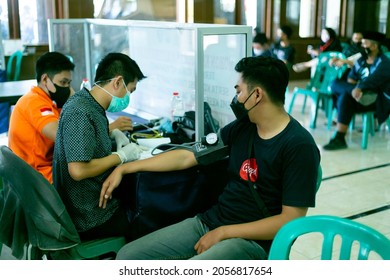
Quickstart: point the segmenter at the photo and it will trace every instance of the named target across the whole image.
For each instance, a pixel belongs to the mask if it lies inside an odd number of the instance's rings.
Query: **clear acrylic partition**
[[[48,20],[49,38],[49,45],[50,51],[58,51],[72,58],[76,66],[74,70],[72,85],[76,91],[79,87],[83,78],[87,78],[93,83],[95,70],[101,58],[106,54],[110,52],[124,52],[128,54],[129,44],[128,27],[125,21],[117,21],[95,20],[91,21],[82,19],[72,19],[70,20]]]
[[[77,90],[80,84],[83,77],[87,77],[86,70],[87,64],[86,57],[85,42],[90,40],[85,40],[88,38],[88,34],[86,34],[86,28],[87,26],[83,20],[77,20],[79,21],[69,22],[69,23],[65,21],[60,24],[48,24],[49,34],[49,47],[50,51],[57,51],[62,53],[72,58],[76,66],[74,72],[72,86]]]
[[[170,117],[171,113],[170,104],[173,92],[179,92],[184,101],[185,107],[185,111],[194,110],[195,88],[194,82],[195,76],[195,41],[194,30],[185,28],[181,28],[175,24],[161,24],[156,26],[145,24],[141,26],[130,25],[129,29],[130,47],[130,52],[131,56],[138,64],[147,78],[140,82],[136,92],[131,98],[131,107],[151,113],[158,116]]]
[[[251,55],[251,27],[245,26],[198,24],[183,24],[168,22],[108,20],[78,19],[68,20],[49,20],[49,46],[51,51],[59,51],[72,57],[76,65],[74,73],[74,88],[78,89],[82,79],[86,77],[93,81],[96,67],[102,57],[110,52],[122,52],[128,54],[136,61],[147,78],[138,84],[136,92],[131,95],[130,105],[125,111],[145,118],[162,117],[170,117],[170,103],[172,94],[175,90],[181,94],[185,104],[185,110],[196,110],[196,139],[204,135],[203,122],[203,101],[207,101],[211,107],[213,116],[222,127],[234,118],[229,105],[235,93],[234,89],[238,76],[234,69],[235,64],[243,57]]]
[[[122,22],[110,21],[111,25],[104,21],[97,21],[90,24],[88,29],[90,38],[89,42],[90,46],[90,55],[91,75],[93,80],[95,76],[95,71],[101,59],[107,54],[111,52],[121,52],[126,54],[130,56],[129,49],[129,44],[128,27],[126,22]]]
[[[204,75],[203,79],[204,83],[204,101],[208,102],[212,109],[213,117],[218,120],[221,126],[223,126],[232,121],[234,117],[230,108],[230,103],[236,92],[234,87],[237,83],[238,76],[234,69],[235,65],[241,58],[245,57],[247,44],[246,43],[246,36],[243,34],[229,34],[207,35],[204,34],[203,38],[204,60],[203,68],[204,70]]]

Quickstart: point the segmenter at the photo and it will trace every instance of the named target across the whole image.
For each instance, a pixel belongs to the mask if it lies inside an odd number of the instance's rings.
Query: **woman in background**
[[[327,27],[321,30],[321,42],[318,48],[314,48],[313,46],[309,45],[307,49],[307,53],[313,58],[311,60],[299,63],[293,65],[293,70],[296,72],[301,72],[313,67],[317,66],[317,58],[320,53],[333,51],[342,52],[342,47],[340,42],[335,32],[332,28]]]

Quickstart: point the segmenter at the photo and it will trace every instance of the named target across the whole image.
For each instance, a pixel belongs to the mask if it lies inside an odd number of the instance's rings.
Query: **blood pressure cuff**
[[[192,151],[194,154],[199,165],[208,165],[219,160],[221,160],[229,156],[229,150],[228,146],[224,145],[222,141],[220,140],[214,145],[209,145],[201,143],[197,143],[192,146]]]

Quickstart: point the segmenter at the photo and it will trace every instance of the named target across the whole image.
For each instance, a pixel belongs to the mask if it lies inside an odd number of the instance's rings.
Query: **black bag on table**
[[[172,126],[174,133],[165,136],[172,138],[171,139],[171,143],[175,144],[179,144],[191,142],[195,141],[195,111],[187,111],[180,119],[172,123]],[[212,132],[217,133],[219,129],[219,125],[217,120],[213,118],[209,104],[206,102],[204,102],[204,131],[205,135],[206,135]]]

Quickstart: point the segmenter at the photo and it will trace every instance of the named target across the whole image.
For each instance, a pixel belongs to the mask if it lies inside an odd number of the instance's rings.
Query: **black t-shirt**
[[[308,131],[299,124],[293,117],[284,130],[273,138],[265,140],[260,138],[256,132],[256,125],[247,121],[233,122],[224,127],[221,131],[222,141],[230,147],[229,166],[229,172],[230,178],[216,205],[199,216],[211,229],[224,225],[244,223],[258,220],[264,218],[259,209],[247,183],[247,168],[250,168],[250,176],[254,176],[258,192],[272,216],[281,213],[282,205],[297,207],[314,207],[318,168],[320,160],[320,153],[313,138]],[[248,144],[251,132],[255,134],[253,142],[253,153],[255,160],[248,161]]]
[[[281,60],[286,61],[287,61],[289,65],[290,65],[294,64],[295,56],[295,48],[290,45],[286,47],[281,46],[280,42],[278,42],[274,44],[271,49],[274,56]]]

